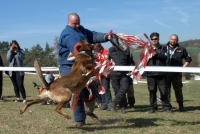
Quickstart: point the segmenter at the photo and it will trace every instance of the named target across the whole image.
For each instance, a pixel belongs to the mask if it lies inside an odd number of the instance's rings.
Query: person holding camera
[[[10,44],[9,51],[8,49],[7,55],[7,59],[9,62],[9,67],[23,67],[23,61],[25,57],[25,52],[20,47],[17,41],[16,40],[12,40]],[[14,87],[14,91],[16,96],[16,98],[15,102],[21,102],[20,99],[20,92],[23,99],[23,103],[26,103],[26,92],[24,86],[24,75],[25,75],[24,71],[9,71],[8,74],[11,80]]]

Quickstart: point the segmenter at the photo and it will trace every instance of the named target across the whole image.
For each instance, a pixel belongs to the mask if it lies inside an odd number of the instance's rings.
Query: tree
[[[55,58],[57,61],[57,67],[58,65],[58,45],[59,37],[57,36],[55,36],[54,41],[54,46],[53,47],[54,51],[53,51]]]
[[[4,42],[0,42],[0,55],[1,55],[4,66],[8,66],[9,63],[8,62],[6,58],[8,49],[9,49],[9,42],[2,41]]]
[[[46,66],[57,66],[57,60],[55,59],[54,48],[55,47],[50,47],[48,43],[46,43],[45,50],[44,49],[44,54],[41,59],[42,64]]]
[[[35,59],[41,59],[43,57],[44,53],[43,49],[38,43],[37,45],[32,47],[30,51],[27,49],[25,49],[25,53],[24,66],[31,67],[33,67],[33,63]]]

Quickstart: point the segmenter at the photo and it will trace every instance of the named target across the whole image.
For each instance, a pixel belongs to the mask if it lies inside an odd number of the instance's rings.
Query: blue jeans
[[[84,105],[84,98],[89,98],[89,93],[88,89],[85,88],[81,90],[80,93],[78,100],[77,105],[74,112],[74,120],[77,122],[84,122],[86,118],[85,110]],[[61,65],[59,68],[60,73],[61,77],[63,77],[67,75],[71,72],[71,66],[69,65]],[[91,88],[93,95],[97,94],[95,93],[96,89],[95,86],[88,86]]]
[[[104,78],[102,82],[105,89],[105,94],[103,94],[101,95],[102,101],[102,106],[104,107],[108,107],[108,105],[112,100],[112,98],[110,88],[110,79],[109,78],[105,78],[105,80]]]

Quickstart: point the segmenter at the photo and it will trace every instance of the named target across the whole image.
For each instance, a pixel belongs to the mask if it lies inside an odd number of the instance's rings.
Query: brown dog
[[[82,40],[76,48],[77,52],[86,52],[84,53],[79,53],[76,57],[75,63],[72,67],[72,69],[71,73],[64,77],[57,79],[51,83],[49,84],[46,82],[42,74],[41,69],[39,65],[37,60],[34,61],[34,66],[36,70],[37,75],[44,85],[45,88],[40,95],[38,95],[36,99],[33,101],[26,104],[20,111],[21,114],[24,113],[27,108],[32,105],[35,104],[43,102],[49,99],[56,101],[58,104],[55,109],[55,111],[64,116],[65,118],[70,119],[70,118],[67,114],[62,111],[61,110],[62,106],[66,104],[70,101],[72,94],[73,93],[79,91],[84,88],[86,84],[90,77],[95,76],[98,74],[98,69],[94,70],[93,72],[86,76],[81,75],[85,74],[90,70],[96,66],[96,65],[91,55],[92,53],[92,45],[87,42],[83,40]]]

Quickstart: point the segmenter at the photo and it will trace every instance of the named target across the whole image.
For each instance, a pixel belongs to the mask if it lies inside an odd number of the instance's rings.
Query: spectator
[[[176,34],[172,34],[170,37],[169,42],[166,44],[167,48],[167,57],[168,55],[167,62],[167,66],[187,67],[192,60],[191,56],[188,53],[186,49],[178,44],[178,37]],[[169,101],[171,98],[171,83],[175,92],[175,94],[176,100],[179,106],[179,111],[181,112],[185,111],[185,109],[183,105],[183,99],[182,86],[183,88],[182,81],[182,73],[180,72],[171,72],[167,73],[167,82],[169,89]],[[183,59],[185,59],[184,65],[183,63]]]
[[[7,59],[9,62],[9,67],[23,67],[23,61],[25,57],[25,53],[24,53],[23,49],[20,48],[20,46],[16,40],[12,40],[11,44],[10,42],[10,47],[7,53]],[[20,92],[21,94],[23,99],[23,103],[26,103],[26,92],[24,86],[24,75],[25,75],[24,71],[9,71],[9,74],[8,74],[12,82],[14,87],[14,91],[16,96],[16,98],[15,102],[20,102]]]
[[[104,42],[108,41],[111,37],[108,34],[104,33],[100,33],[86,29],[82,26],[80,24],[80,17],[75,13],[70,13],[68,17],[68,23],[67,25],[60,35],[60,37],[58,45],[58,53],[59,69],[61,77],[63,77],[70,73],[72,65],[74,64],[75,58],[73,55],[76,43],[77,44],[81,40],[85,40],[91,43]],[[86,107],[84,109],[84,103],[83,99],[89,97],[89,93],[88,89],[85,88],[80,91],[80,96],[78,93],[74,93],[74,98],[78,99],[77,105],[74,112],[74,119],[76,122],[75,127],[82,127],[85,123],[86,115],[90,116],[93,119],[97,120],[99,118],[93,113],[95,106],[95,96],[90,100],[84,99],[86,101],[85,104]],[[92,91],[94,95],[96,90],[95,86],[90,86],[90,87]],[[79,95],[78,97],[76,96]]]
[[[2,96],[3,84],[3,74],[1,70],[0,72],[0,102],[4,102],[4,100]],[[1,56],[0,57],[0,65],[1,67],[4,66],[3,63]]]
[[[154,113],[157,109],[157,86],[160,92],[160,96],[163,110],[168,113],[171,113],[171,104],[169,103],[168,96],[168,89],[166,81],[166,76],[164,72],[158,72],[148,71],[147,73],[146,71],[147,79],[147,84],[149,93],[150,101],[149,113]],[[154,56],[148,60],[147,66],[165,66],[167,57],[166,54],[166,47],[160,45],[159,42],[159,34],[155,32],[153,32],[150,36],[154,50]]]
[[[45,79],[47,82],[48,83],[52,83],[54,81],[55,77],[52,73],[51,71],[46,71]]]
[[[109,104],[112,100],[112,98],[110,88],[110,78],[104,78],[102,82],[105,89],[105,94],[99,95],[97,96],[99,96],[98,99],[99,100],[98,103],[102,103],[99,105],[99,109],[102,110],[110,110],[109,105]],[[104,48],[101,44],[102,43],[98,43],[94,44],[94,51],[101,54],[105,56],[107,56],[108,50]],[[99,87],[100,89],[100,86]]]
[[[115,94],[115,98],[109,105],[111,109],[112,112],[116,112],[115,111],[116,106],[118,103],[122,113],[125,114],[126,112],[125,108],[127,107],[127,103],[126,96],[125,96],[128,90],[129,82],[129,76],[126,74],[129,72],[123,71],[113,71],[114,77],[111,78],[111,83]],[[111,59],[113,59],[115,63],[115,65],[122,66],[126,66],[132,64],[133,64],[133,58],[131,57],[129,49],[123,52],[119,50],[116,46],[111,46],[113,47],[109,48],[108,57],[109,61]]]

